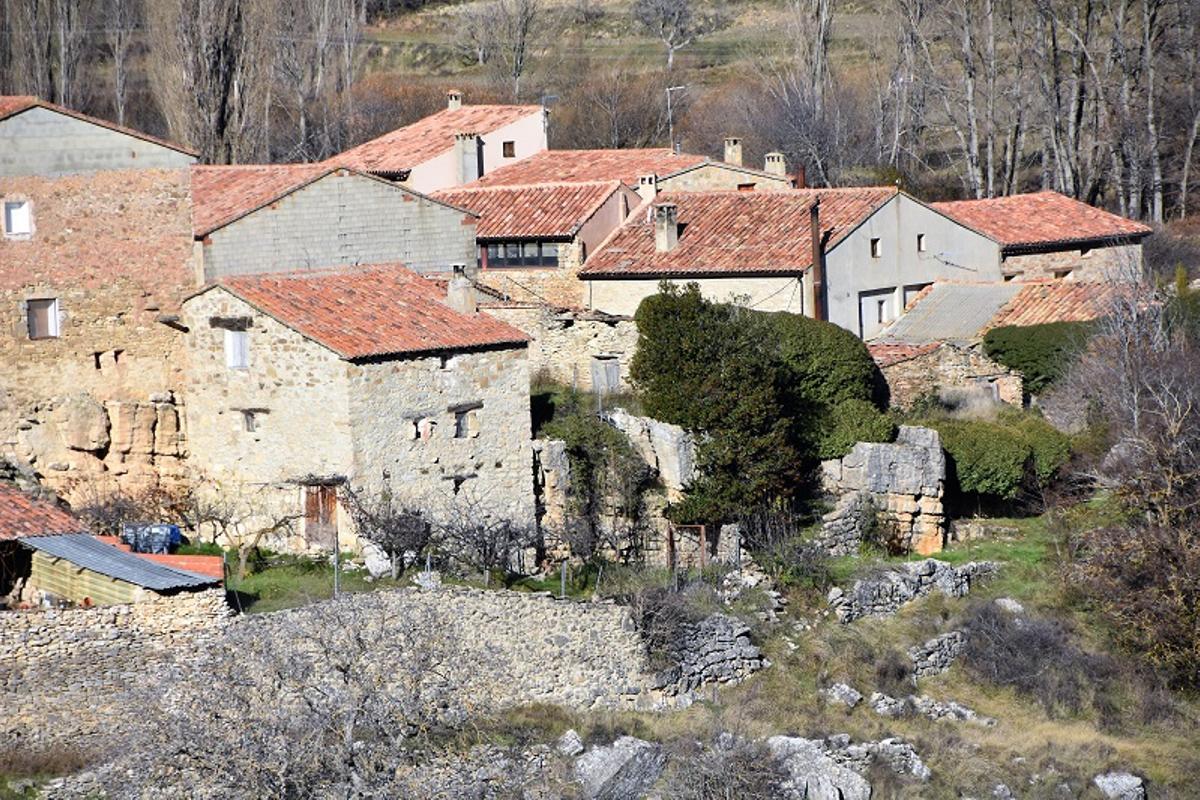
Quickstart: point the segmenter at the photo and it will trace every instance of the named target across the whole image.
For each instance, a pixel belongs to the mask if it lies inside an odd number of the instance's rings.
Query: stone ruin
[[[901,425],[894,443],[859,443],[843,458],[822,462],[822,476],[824,489],[837,499],[835,509],[824,517],[820,540],[832,556],[850,555],[858,553],[865,532],[877,524],[885,526],[890,544],[902,550],[928,555],[943,549],[946,528],[943,501],[946,473],[946,462],[937,430]]]

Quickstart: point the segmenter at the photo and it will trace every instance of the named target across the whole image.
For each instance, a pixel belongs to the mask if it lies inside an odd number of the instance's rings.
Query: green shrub
[[[1071,455],[1071,440],[1067,435],[1057,430],[1042,417],[1035,414],[1014,411],[1001,415],[1001,421],[1023,434],[1030,448],[1034,472],[1039,486],[1045,486],[1069,460]]]
[[[1094,322],[1056,322],[1029,326],[1006,326],[993,329],[985,335],[983,344],[986,353],[990,358],[1011,369],[1018,371],[1023,375],[1025,391],[1031,394],[1038,394],[1062,376],[1068,370],[1094,330]]]
[[[1014,435],[1014,429],[996,423],[972,420],[943,420],[932,424],[941,436],[943,446],[952,461],[958,481],[958,488],[963,492],[990,495],[1004,499],[1014,499],[1021,487],[1028,463],[1032,456],[1028,442],[1023,435]]]
[[[817,447],[817,457],[823,460],[842,457],[852,449],[857,442],[889,442],[895,437],[895,426],[890,417],[880,411],[869,401],[858,399],[846,399],[831,408],[827,417]]]
[[[836,325],[789,313],[777,313],[769,315],[776,338],[779,357],[787,373],[787,384],[791,395],[807,405],[832,407],[846,400],[871,401],[876,383],[877,367],[864,343],[850,332]]]

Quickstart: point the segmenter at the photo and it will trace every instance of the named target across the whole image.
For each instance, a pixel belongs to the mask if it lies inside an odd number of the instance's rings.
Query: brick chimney
[[[456,167],[456,180],[459,185],[471,182],[480,177],[481,172],[482,151],[478,134],[473,132],[461,132],[455,134],[454,154]]]
[[[658,179],[656,174],[641,175],[638,180],[637,193],[644,200],[652,200],[658,195]]]
[[[765,155],[764,171],[772,175],[787,176],[787,171],[786,161],[783,154],[778,152],[770,152]]]
[[[448,110],[459,110],[462,106],[462,100],[463,96],[460,90],[453,89],[446,92],[447,100],[447,106]]]
[[[796,166],[796,171],[794,179],[794,188],[802,189],[807,187],[806,178],[806,170],[805,165],[801,164]]]
[[[466,268],[464,264],[456,264],[452,266],[453,274],[448,284],[446,302],[449,307],[462,314],[472,315],[478,311],[476,292],[473,282],[466,276]]]
[[[664,253],[672,251],[678,244],[677,206],[672,203],[665,203],[654,207],[655,245],[656,252]]]
[[[825,319],[824,298],[824,276],[823,243],[820,219],[820,197],[815,197],[809,208],[811,243],[811,265],[808,298],[808,305],[811,317],[820,320]]]
[[[737,137],[728,136],[724,138],[724,162],[738,166],[743,166],[742,146],[741,139]]]

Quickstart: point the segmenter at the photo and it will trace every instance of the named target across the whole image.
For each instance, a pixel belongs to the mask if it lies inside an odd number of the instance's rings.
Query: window
[[[252,433],[259,431],[259,422],[256,411],[248,409],[242,410],[243,426],[244,431]]]
[[[558,267],[558,244],[554,243],[541,243],[541,266]]]
[[[462,410],[455,412],[455,427],[454,438],[459,439],[478,437],[480,428],[477,409],[471,409],[469,410]]]
[[[882,244],[880,238],[872,238],[870,241],[871,256],[874,258],[880,258],[882,255]]]
[[[929,283],[923,283],[919,284],[913,284],[904,286],[903,291],[903,298],[904,308],[907,309],[914,301],[916,297],[920,292],[931,284]]]
[[[917,251],[922,253],[927,251],[926,235],[923,233],[918,233],[916,239]]]
[[[31,299],[26,302],[27,324],[29,338],[34,340],[41,339],[56,338],[60,336],[59,323],[59,312],[58,301],[55,297],[48,299]]]
[[[883,324],[886,318],[887,300],[876,300],[876,322],[879,324]]]
[[[1053,276],[1055,280],[1065,280],[1069,279],[1073,271],[1074,270],[1067,268],[1069,269],[1062,269],[1053,271]]]
[[[502,153],[504,158],[515,158],[515,141],[504,141],[502,144]]]
[[[32,213],[29,201],[4,201],[4,234],[6,238],[22,238],[32,236]]]
[[[234,369],[248,369],[248,332],[243,330],[235,330],[225,329],[224,334],[224,348],[227,368]]]
[[[750,183],[741,183],[737,184],[737,191],[752,191],[756,188],[756,184],[752,182]]]
[[[436,426],[436,421],[430,418],[421,418],[417,423],[417,432],[419,440],[428,440],[433,438]]]
[[[553,267],[558,266],[559,244],[551,242],[512,242],[486,245],[486,259],[488,268],[519,267],[533,267],[544,266]]]

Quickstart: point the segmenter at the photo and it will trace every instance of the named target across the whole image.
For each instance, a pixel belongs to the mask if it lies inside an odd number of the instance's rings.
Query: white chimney
[[[452,309],[463,314],[472,315],[478,311],[476,292],[473,282],[466,276],[466,268],[464,264],[456,264],[452,266],[453,274],[448,283],[446,303]]]
[[[787,167],[785,158],[783,154],[779,152],[770,152],[765,155],[764,171],[770,174],[783,177],[787,175]]]
[[[724,142],[724,161],[729,164],[739,166],[743,166],[742,145],[740,137],[725,137]]]
[[[457,110],[461,108],[463,95],[461,91],[452,89],[446,92],[447,100],[447,108],[450,110]]]
[[[464,184],[478,179],[481,174],[481,167],[480,163],[482,156],[478,134],[473,132],[461,132],[455,134],[455,142],[454,151],[456,167],[456,178],[459,185]]]
[[[657,175],[653,174],[641,175],[638,180],[637,193],[644,200],[651,200],[658,195],[658,182]]]
[[[669,252],[677,246],[678,240],[677,206],[672,203],[665,203],[654,207],[655,243],[656,252]]]

